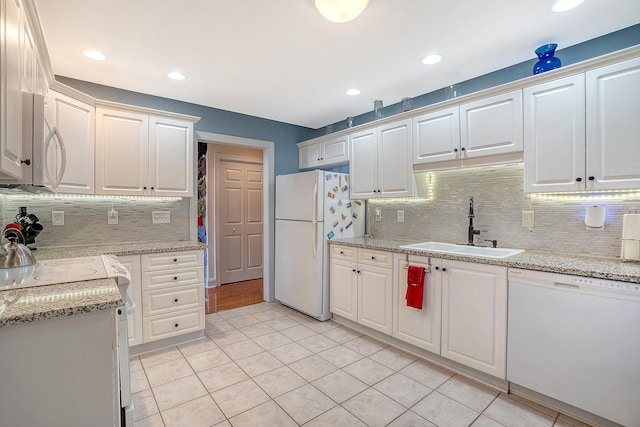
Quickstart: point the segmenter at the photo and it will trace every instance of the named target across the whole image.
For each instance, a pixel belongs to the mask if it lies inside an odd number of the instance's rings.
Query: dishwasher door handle
[[[554,286],[557,287],[570,289],[579,290],[580,288],[578,285],[555,282],[554,281]]]

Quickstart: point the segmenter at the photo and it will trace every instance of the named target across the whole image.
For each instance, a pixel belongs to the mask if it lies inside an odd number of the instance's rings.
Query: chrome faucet
[[[468,219],[469,217],[468,236],[468,245],[472,246],[476,245],[474,243],[474,235],[478,235],[480,234],[480,230],[475,230],[473,225],[474,211],[474,202],[473,197],[470,197],[469,206],[469,212]]]

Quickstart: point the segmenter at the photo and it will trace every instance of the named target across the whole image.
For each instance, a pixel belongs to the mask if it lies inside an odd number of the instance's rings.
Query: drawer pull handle
[[[446,272],[447,269],[444,267],[442,269],[443,272]]]
[[[355,273],[356,271],[356,269],[351,270]]]
[[[178,298],[175,298],[174,301],[176,303],[179,301]]]
[[[375,260],[375,256],[371,256],[371,259],[374,260]]]
[[[179,277],[175,276],[173,278],[174,281],[178,280],[178,278]]]
[[[344,251],[340,251],[340,255],[344,255]]]
[[[174,327],[178,328],[179,326],[179,324],[177,323],[175,323]]]
[[[178,261],[177,258],[174,258],[173,261],[175,263]]]

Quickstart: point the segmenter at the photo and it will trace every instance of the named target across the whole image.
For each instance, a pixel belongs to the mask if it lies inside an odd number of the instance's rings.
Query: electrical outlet
[[[529,228],[531,231],[534,227],[534,211],[522,211],[522,227]]]
[[[52,225],[55,226],[63,226],[64,224],[64,211],[52,211]]]
[[[397,222],[399,223],[403,223],[404,221],[404,211],[400,210],[398,210],[397,213]]]
[[[118,223],[118,211],[111,209],[113,210],[108,211],[108,224],[111,225],[117,225]]]
[[[166,223],[170,223],[170,211],[153,211],[152,214],[152,223],[155,224]]]
[[[381,210],[377,208],[374,211],[374,221],[376,222],[380,222],[381,220]]]

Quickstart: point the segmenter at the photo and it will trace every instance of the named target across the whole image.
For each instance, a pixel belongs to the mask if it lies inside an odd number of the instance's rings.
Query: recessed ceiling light
[[[168,77],[174,80],[178,80],[178,81],[187,79],[185,78],[187,77],[183,74],[179,72],[170,72],[168,75]]]
[[[427,55],[422,58],[421,57],[421,62],[426,65],[431,65],[435,64],[439,62],[443,59],[443,55],[435,53],[437,54],[431,54]]]
[[[557,12],[563,12],[574,8],[580,5],[585,0],[559,0],[552,6],[552,11]]]
[[[346,94],[350,96],[356,96],[360,94],[361,92],[361,91],[355,88],[353,88],[346,91]]]
[[[90,50],[88,49],[83,51],[83,54],[87,57],[93,60],[99,61],[103,61],[106,60],[106,56],[99,52],[94,50]]]

